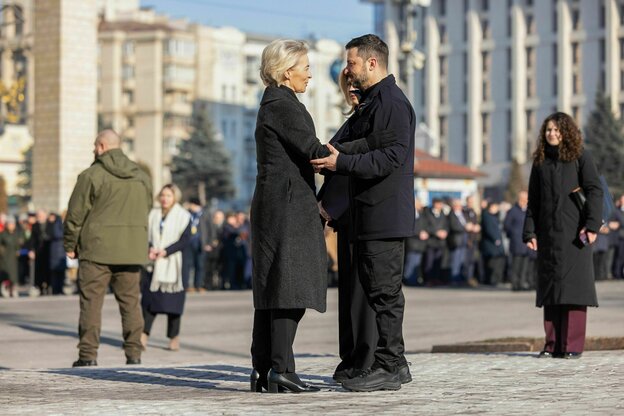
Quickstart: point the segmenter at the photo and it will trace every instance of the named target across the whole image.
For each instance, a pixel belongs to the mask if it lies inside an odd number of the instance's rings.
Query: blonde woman
[[[182,251],[189,241],[191,233],[190,218],[190,213],[179,204],[181,193],[177,186],[168,183],[161,190],[158,197],[160,207],[152,210],[149,216],[148,226],[149,258],[153,263],[152,271],[142,283],[142,305],[145,324],[141,340],[142,346],[146,347],[153,323],[157,314],[164,313],[168,316],[167,331],[167,336],[170,340],[168,349],[175,351],[179,349],[179,336],[181,320],[185,301],[185,292],[182,281]]]

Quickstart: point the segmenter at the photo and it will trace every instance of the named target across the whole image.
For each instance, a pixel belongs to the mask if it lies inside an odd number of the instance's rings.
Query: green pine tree
[[[527,189],[522,171],[522,166],[514,159],[511,165],[511,169],[509,179],[505,193],[504,197],[507,202],[514,203],[517,199],[517,197],[520,191]]]
[[[587,122],[585,126],[585,144],[588,150],[590,150],[600,173],[605,176],[611,192],[621,193],[624,188],[624,139],[623,126],[622,122],[615,117],[611,110],[610,99],[600,91],[598,91],[595,98],[595,107],[590,114]]]
[[[223,143],[215,139],[214,129],[210,120],[205,111],[195,111],[192,120],[193,130],[190,139],[181,141],[178,145],[178,154],[173,158],[171,169],[173,180],[183,191],[186,196],[197,196],[204,202],[213,198],[222,199],[231,198],[234,194],[230,156]]]

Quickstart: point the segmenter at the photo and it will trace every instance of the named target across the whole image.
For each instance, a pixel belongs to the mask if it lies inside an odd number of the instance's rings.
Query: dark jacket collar
[[[380,92],[384,88],[396,84],[396,80],[392,74],[390,74],[363,92],[362,101],[364,102],[368,102],[374,99]]]
[[[294,91],[286,86],[282,85],[280,86],[269,86],[266,88],[261,101],[260,104],[261,105],[267,104],[274,101],[286,98],[288,99],[292,99],[298,102],[299,101]]]

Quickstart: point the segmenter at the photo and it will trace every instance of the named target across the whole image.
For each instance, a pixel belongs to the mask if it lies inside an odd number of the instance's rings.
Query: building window
[[[174,64],[165,65],[163,73],[164,81],[169,82],[194,83],[195,79],[195,69],[192,67],[183,66]]]
[[[482,11],[487,12],[489,9],[489,0],[482,0],[481,5]]]
[[[599,25],[600,29],[605,27],[606,19],[606,10],[604,2],[604,0],[600,0],[602,1],[599,1]]]
[[[555,32],[555,34],[558,30],[558,21],[557,4],[557,0],[553,0],[552,13],[552,24],[553,32]]]
[[[484,80],[482,86],[482,100],[485,101],[489,101],[490,99],[490,85],[489,80]]]
[[[574,8],[571,12],[572,26],[574,31],[575,30],[579,30],[580,28],[581,23],[580,18],[580,12],[578,8]]]
[[[488,113],[483,113],[481,114],[482,122],[482,131],[483,135],[489,135],[490,129],[490,118]]]
[[[535,96],[535,81],[532,77],[528,77],[530,78],[527,78],[527,98],[531,98]]]
[[[122,53],[124,57],[133,56],[135,52],[135,46],[134,41],[127,41],[123,43],[122,49]]]
[[[446,0],[439,0],[439,15],[442,17],[446,15]]]
[[[580,61],[581,57],[581,53],[579,43],[575,43],[572,43],[572,53],[573,65],[577,65]]]
[[[581,90],[581,77],[579,74],[575,73],[573,75],[573,94],[580,94]]]
[[[482,33],[483,39],[487,39],[491,38],[491,31],[488,19],[482,19],[481,23]]]
[[[572,115],[576,122],[580,129],[582,123],[581,122],[581,114],[580,107],[578,106],[573,106],[572,109]]]
[[[440,73],[441,77],[445,77],[447,74],[447,60],[445,56],[440,56],[439,59]]]
[[[134,93],[133,91],[128,89],[124,89],[122,94],[123,98],[123,105],[128,106],[134,104]]]
[[[553,75],[552,93],[555,97],[558,93],[558,76],[556,70],[555,71]]]
[[[134,66],[130,65],[123,65],[122,70],[122,78],[123,80],[127,80],[134,79],[135,75],[135,70]]]
[[[183,58],[190,59],[194,58],[195,54],[195,44],[192,40],[176,39],[167,39],[163,44],[163,51],[166,56],[173,56]]]
[[[507,110],[506,113],[506,123],[507,133],[511,133],[512,131],[512,114],[511,110]]]
[[[553,67],[555,67],[556,68],[558,64],[558,47],[557,43],[554,43],[552,46],[552,57]]]
[[[526,50],[526,62],[528,70],[533,68],[535,63],[534,60],[534,49],[531,47],[527,47]]]
[[[443,44],[447,43],[447,34],[446,27],[444,24],[440,23],[439,26],[439,30],[440,42]]]
[[[448,131],[447,120],[445,116],[440,116],[439,119],[439,126],[440,136],[441,138],[446,136]]]
[[[620,60],[624,60],[624,38],[620,38],[619,40],[620,52]]]
[[[482,159],[483,163],[488,163],[491,159],[491,147],[489,141],[489,139],[484,138],[482,145]]]
[[[445,105],[447,101],[447,91],[446,86],[445,84],[441,84],[440,87],[440,105]]]
[[[532,132],[534,128],[535,124],[534,115],[534,111],[532,110],[526,110],[526,128],[528,132]]]
[[[483,51],[485,52],[482,52],[482,71],[484,74],[489,72],[490,70],[490,55],[487,51]]]
[[[527,14],[526,17],[526,26],[527,34],[534,34],[536,30],[535,23],[534,19],[533,14]]]

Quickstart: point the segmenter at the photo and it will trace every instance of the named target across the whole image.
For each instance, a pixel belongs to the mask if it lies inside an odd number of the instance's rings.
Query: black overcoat
[[[326,308],[327,268],[327,256],[322,224],[319,214],[315,193],[314,172],[309,160],[329,156],[329,151],[316,137],[312,118],[291,89],[285,86],[277,87],[266,87],[259,109],[255,134],[258,172],[251,208],[251,227],[253,271],[253,296],[255,309],[279,309],[312,308],[324,313]]]
[[[585,225],[589,231],[597,233],[601,225],[602,207],[602,191],[596,167],[590,155],[585,151],[578,160],[578,173],[575,161],[568,162],[560,161],[555,151],[547,153],[548,157],[540,164],[533,164],[529,182],[529,200],[524,227],[523,239],[525,242],[535,237],[538,245],[538,278],[536,304],[539,308],[544,305],[575,305],[598,306],[595,288],[592,247],[583,245],[578,238],[579,232]],[[586,208],[582,213],[572,199],[569,193],[580,185],[587,198]]]

